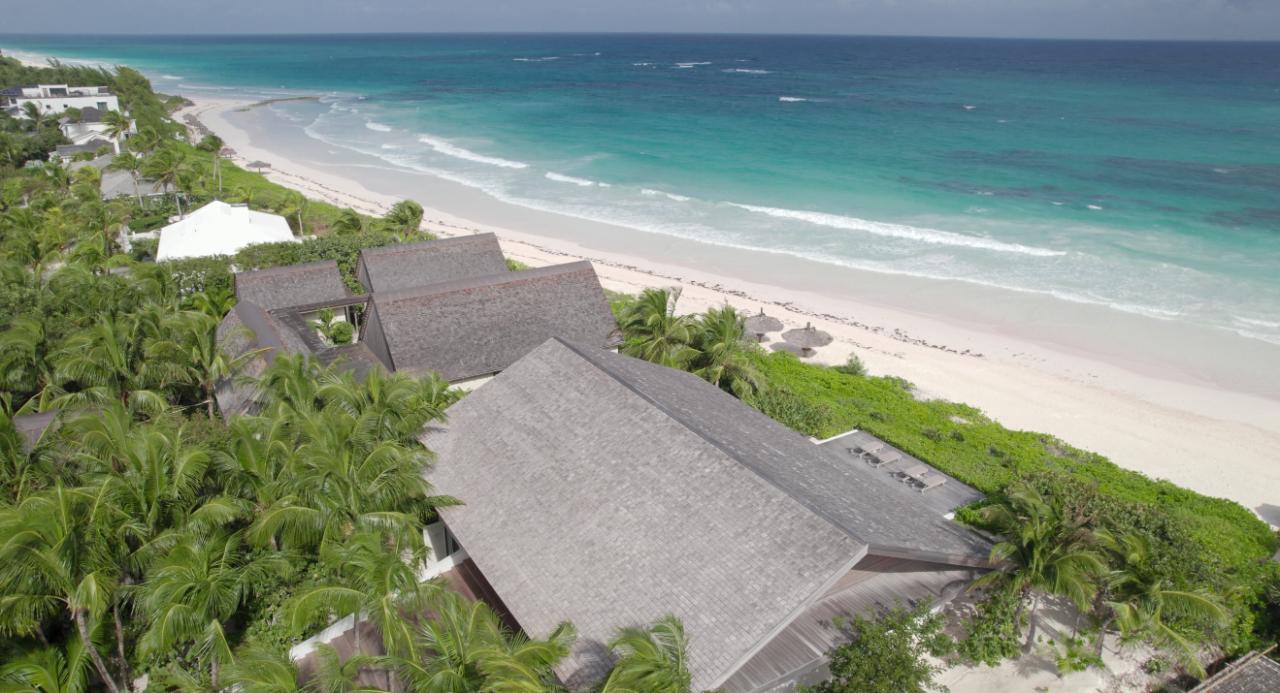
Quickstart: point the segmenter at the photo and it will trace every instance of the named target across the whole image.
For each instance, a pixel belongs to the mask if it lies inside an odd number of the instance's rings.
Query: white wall
[[[112,111],[120,111],[118,96],[107,94],[94,94],[82,96],[66,96],[29,98],[25,96],[19,97],[8,97],[13,106],[20,110],[19,117],[23,117],[22,111],[28,102],[35,103],[40,112],[47,114],[59,114],[72,107],[82,109],[88,107],[99,108]]]

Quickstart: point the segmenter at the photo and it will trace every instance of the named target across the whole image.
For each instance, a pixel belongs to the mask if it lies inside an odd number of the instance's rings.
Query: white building
[[[156,261],[234,254],[244,247],[256,244],[282,242],[299,242],[282,216],[249,210],[245,205],[232,205],[219,201],[214,201],[161,229]]]
[[[10,88],[0,92],[0,106],[21,118],[26,103],[34,103],[41,112],[47,114],[59,114],[70,108],[94,108],[100,111],[120,111],[119,98],[110,92],[109,88],[104,86],[76,87],[62,85],[40,85]]]
[[[65,137],[75,146],[85,145],[97,140],[104,140],[111,143],[116,154],[121,152],[124,139],[136,133],[136,124],[132,119],[129,123],[129,129],[118,137],[114,137],[110,134],[111,126],[102,121],[106,112],[93,107],[82,108],[80,122],[72,122],[65,118],[59,123],[59,127]]]

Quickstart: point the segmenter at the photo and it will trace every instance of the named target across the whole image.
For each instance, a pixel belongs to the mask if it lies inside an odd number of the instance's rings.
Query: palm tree
[[[132,180],[135,191],[135,196],[139,205],[142,206],[143,202],[140,192],[139,182],[143,164],[143,159],[130,152],[122,152],[114,157],[112,161],[106,168],[110,170],[116,170],[128,172]]]
[[[291,190],[286,190],[282,198],[278,211],[283,217],[295,216],[297,227],[297,232],[299,236],[305,235],[304,218],[304,213],[308,202],[306,197],[295,191]]]
[[[246,364],[258,356],[259,350],[250,350],[238,355],[231,355],[220,348],[218,337],[219,320],[206,313],[197,311],[181,311],[168,320],[164,338],[150,341],[146,352],[153,364],[152,373],[159,373],[167,383],[189,383],[197,386],[203,395],[207,414],[211,419],[217,416],[216,390],[219,383],[237,376]]]
[[[380,654],[366,651],[362,639],[362,625],[368,619],[381,632],[383,652],[398,655],[414,650],[412,625],[402,616],[407,613],[420,613],[425,610],[430,593],[441,589],[435,583],[419,583],[416,567],[419,561],[405,561],[403,555],[404,546],[380,533],[368,531],[353,536],[343,543],[329,543],[321,548],[321,561],[333,569],[334,580],[301,591],[290,605],[290,621],[295,632],[300,632],[321,617],[340,618],[350,613],[353,619],[354,649],[355,654]]]
[[[208,287],[205,291],[189,295],[184,301],[184,305],[190,309],[203,313],[219,321],[234,307],[236,300],[234,293],[228,289],[220,286]]]
[[[53,380],[52,373],[53,369],[48,360],[51,345],[47,339],[44,321],[28,316],[14,318],[9,328],[0,334],[0,383],[5,391],[12,393],[35,393],[41,391]]]
[[[30,124],[32,131],[38,131],[46,122],[46,118],[45,113],[41,112],[37,104],[29,101],[23,104],[23,114]]]
[[[330,226],[331,230],[335,233],[341,235],[357,233],[363,230],[364,222],[360,215],[352,209],[347,208],[340,211],[338,215]]]
[[[413,200],[403,200],[394,204],[383,219],[383,223],[389,230],[400,233],[411,234],[416,233],[420,227],[424,213],[422,206]]]
[[[82,693],[88,688],[87,673],[91,664],[86,650],[77,638],[70,638],[64,651],[56,647],[50,647],[31,653],[12,662],[0,667],[0,689],[8,693]]]
[[[760,348],[745,338],[744,319],[733,307],[726,305],[721,308],[708,309],[698,322],[696,336],[696,348],[700,352],[695,363],[695,373],[713,384],[726,389],[740,399],[749,399],[763,387],[763,378],[749,356]]]
[[[1004,567],[973,582],[975,588],[1000,583],[1020,595],[1019,612],[1026,605],[1030,625],[1024,649],[1029,651],[1035,641],[1036,617],[1040,593],[1066,596],[1082,611],[1087,609],[1107,565],[1094,547],[1095,537],[1080,518],[1068,517],[1061,503],[1044,495],[1029,482],[1019,481],[1011,484],[997,501],[980,509],[982,522],[1003,537],[992,547],[990,562]]]
[[[320,387],[317,394],[326,404],[359,417],[365,422],[362,426],[382,439],[398,441],[413,447],[423,428],[431,420],[443,420],[446,408],[458,399],[461,393],[450,388],[448,383],[434,373],[416,379],[403,373],[391,374],[376,370],[368,373],[362,383],[350,371],[344,372]]]
[[[139,640],[139,652],[144,656],[163,654],[186,646],[208,668],[212,690],[220,690],[220,669],[232,660],[231,649],[225,634],[225,624],[256,591],[259,586],[271,583],[271,578],[290,570],[290,562],[281,554],[251,554],[238,534],[217,532],[207,537],[185,536],[149,574],[139,590],[138,604],[147,618],[147,628]]]
[[[533,640],[505,629],[496,613],[483,601],[470,601],[454,591],[439,591],[432,600],[431,616],[420,624],[413,636],[413,645],[408,654],[381,659],[410,693],[507,691],[514,692],[542,693],[548,690],[552,667],[566,657],[577,636],[576,630],[570,623],[562,623],[544,640]]]
[[[688,693],[692,684],[687,659],[687,642],[682,623],[673,615],[667,615],[648,628],[624,628],[609,644],[610,649],[618,651],[620,656],[601,688],[601,693]]]
[[[126,519],[104,500],[102,489],[66,487],[59,483],[49,490],[29,496],[16,505],[0,505],[0,585],[5,586],[0,596],[0,634],[36,635],[44,640],[42,624],[48,619],[64,615],[75,630],[102,683],[113,693],[118,693],[124,687],[117,684],[96,646],[93,634],[112,599],[117,584],[111,548],[111,528]]]
[[[102,316],[95,325],[73,334],[53,357],[56,378],[62,383],[73,383],[79,388],[55,399],[54,405],[60,407],[75,407],[86,403],[103,404],[113,400],[120,401],[133,410],[155,413],[169,406],[167,400],[160,391],[149,387],[148,375],[157,369],[146,360],[146,346],[159,329],[142,312],[118,317]]]
[[[344,660],[332,645],[318,644],[316,650],[316,667],[305,684],[300,682],[301,673],[296,665],[286,654],[272,651],[262,647],[252,647],[238,654],[235,661],[224,670],[223,680],[228,687],[240,693],[372,693],[376,690],[356,683],[356,676],[374,662],[371,658],[359,655],[351,655]]]
[[[166,191],[172,189],[175,197],[175,203],[179,205],[179,210],[181,214],[181,204],[178,197],[179,189],[179,182],[187,176],[191,170],[191,165],[184,151],[174,146],[167,146],[159,149],[148,156],[144,161],[142,170],[144,174],[154,180],[154,189],[158,191]]]
[[[118,111],[108,111],[103,116],[103,121],[107,127],[106,134],[114,141],[116,151],[120,152],[120,143],[131,128],[131,122],[126,116]]]
[[[153,128],[144,128],[140,130],[141,131],[129,140],[129,147],[133,152],[146,153],[150,152],[160,145],[161,139],[158,133]]]
[[[1104,582],[1103,601],[1106,615],[1100,626],[1097,648],[1100,657],[1109,626],[1118,625],[1122,641],[1146,640],[1173,651],[1185,668],[1197,677],[1203,677],[1205,672],[1199,658],[1199,641],[1190,631],[1200,626],[1223,627],[1230,621],[1230,614],[1217,596],[1198,590],[1179,590],[1153,568],[1151,542],[1137,533],[1116,535],[1101,530],[1097,534],[1101,545],[1119,566],[1108,573]]]
[[[257,518],[250,532],[255,541],[265,545],[277,537],[289,546],[313,546],[345,541],[361,531],[376,530],[395,534],[405,545],[421,547],[421,530],[433,507],[454,502],[450,499],[431,496],[432,487],[422,476],[430,454],[419,444],[408,445],[398,440],[386,440],[373,435],[376,422],[371,416],[356,416],[331,407],[322,411],[297,416],[293,422],[297,443],[291,459],[292,475],[278,500]]]
[[[636,301],[629,305],[624,312],[620,321],[624,338],[623,353],[656,363],[676,368],[683,368],[697,356],[697,350],[691,346],[695,332],[694,322],[690,317],[677,315],[676,308],[680,295],[680,289],[651,289],[643,291]]]

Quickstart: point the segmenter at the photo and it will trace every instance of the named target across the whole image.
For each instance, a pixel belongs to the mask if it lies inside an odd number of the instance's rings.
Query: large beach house
[[[70,108],[84,109],[93,108],[99,111],[120,111],[119,97],[112,94],[109,88],[104,86],[71,86],[64,84],[37,85],[13,87],[0,91],[0,107],[16,117],[25,117],[24,108],[26,104],[33,103],[42,114],[60,114]]]
[[[349,293],[335,262],[329,261],[237,273],[234,284],[238,302],[219,327],[219,340],[230,353],[257,352],[244,374],[258,375],[279,354],[307,354],[323,363],[336,363],[361,375],[372,368],[415,373],[435,372],[455,385],[475,388],[546,340],[558,336],[600,348],[617,346],[616,326],[598,278],[588,261],[514,272],[508,270],[496,238],[491,233],[361,251],[357,274],[366,294]],[[257,407],[257,396],[249,387],[229,380],[218,390],[218,402],[224,414],[244,413]],[[331,344],[313,325],[322,311],[356,326],[352,344]]]
[[[499,609],[533,637],[545,636],[562,621],[572,621],[580,633],[570,655],[555,671],[569,690],[588,690],[607,674],[613,660],[607,644],[619,627],[647,625],[671,612],[683,621],[689,640],[688,661],[694,690],[721,690],[731,693],[783,690],[824,675],[827,651],[844,637],[831,618],[925,600],[945,602],[988,566],[988,539],[948,519],[952,510],[982,495],[953,479],[925,493],[854,453],[869,445],[864,434],[854,433],[823,442],[807,440],[694,375],[555,337],[533,351],[451,408],[446,422],[429,427],[421,439],[438,457],[427,478],[465,503],[440,511],[447,534],[433,534],[433,552],[456,570],[481,574]]]

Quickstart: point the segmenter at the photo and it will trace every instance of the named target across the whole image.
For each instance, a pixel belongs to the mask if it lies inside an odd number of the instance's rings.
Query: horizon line
[[[1132,43],[1280,43],[1280,38],[1145,38],[1125,37],[1045,36],[956,35],[940,34],[807,32],[705,31],[664,30],[660,31],[563,30],[454,30],[450,31],[279,31],[245,32],[1,32],[0,37],[47,37],[88,38],[95,37],[140,38],[168,37],[175,38],[260,38],[287,37],[440,36],[721,36],[754,37],[833,38],[889,38],[914,39],[1018,41],[1054,41]]]

